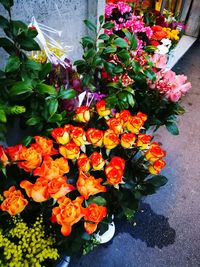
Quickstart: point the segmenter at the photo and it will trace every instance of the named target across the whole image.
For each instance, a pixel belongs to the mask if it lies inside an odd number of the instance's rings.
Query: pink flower
[[[156,68],[163,69],[166,67],[167,59],[166,55],[160,55],[156,53],[152,56],[152,60],[154,63]]]

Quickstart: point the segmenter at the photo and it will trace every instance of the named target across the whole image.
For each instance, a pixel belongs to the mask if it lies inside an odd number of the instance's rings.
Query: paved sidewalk
[[[156,194],[145,199],[141,206],[141,210],[136,217],[136,226],[123,222],[116,225],[116,234],[113,240],[105,245],[101,245],[88,255],[71,261],[70,267],[172,267],[200,267],[200,42],[196,42],[189,51],[179,62],[174,69],[177,73],[184,73],[191,82],[193,87],[189,94],[184,98],[183,103],[187,111],[180,119],[179,123],[180,135],[177,137],[170,135],[164,127],[156,133],[155,139],[161,142],[168,155],[166,158],[167,166],[163,172],[169,179],[169,183]]]

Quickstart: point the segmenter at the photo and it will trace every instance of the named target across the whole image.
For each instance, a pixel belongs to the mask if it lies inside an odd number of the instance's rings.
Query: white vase
[[[70,263],[70,259],[72,259],[68,256],[65,256],[65,258],[64,256],[56,266],[57,267],[68,267],[69,263]]]
[[[108,229],[105,233],[101,235],[98,233],[95,235],[96,239],[101,243],[99,244],[103,244],[109,242],[113,237],[115,233],[115,225],[113,221],[111,224],[110,223]]]

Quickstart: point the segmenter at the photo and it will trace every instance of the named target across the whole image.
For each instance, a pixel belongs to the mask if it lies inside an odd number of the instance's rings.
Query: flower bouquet
[[[2,241],[0,247],[1,254],[0,259],[3,266],[26,266],[27,262],[32,266],[52,266],[61,255],[85,254],[98,244],[96,233],[104,233],[112,220],[112,216],[119,217],[126,217],[129,221],[133,218],[138,206],[139,200],[144,196],[155,193],[158,188],[166,183],[166,178],[158,174],[165,165],[163,158],[166,154],[156,142],[152,142],[152,137],[142,133],[144,123],[147,119],[146,115],[140,112],[133,116],[127,109],[115,114],[107,108],[105,100],[101,100],[93,107],[82,106],[77,108],[72,122],[61,128],[56,128],[51,131],[51,137],[35,136],[32,142],[26,146],[20,144],[0,150],[1,176],[0,188],[1,192],[0,217],[0,237]]]

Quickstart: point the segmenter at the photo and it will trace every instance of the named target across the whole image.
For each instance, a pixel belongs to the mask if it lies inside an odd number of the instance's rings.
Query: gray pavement
[[[135,226],[125,222],[116,222],[116,234],[112,241],[95,249],[95,250],[86,256],[79,258],[75,258],[70,262],[70,267],[166,267],[200,267],[200,153],[200,58],[200,42],[196,42],[174,68],[177,73],[184,73],[192,84],[193,88],[183,100],[183,103],[187,111],[179,120],[180,135],[176,137],[169,134],[166,129],[162,128],[156,133],[155,140],[160,141],[168,154],[166,158],[167,165],[163,173],[169,179],[168,184],[159,190],[157,194],[147,197],[143,202],[135,220],[136,224]]]

